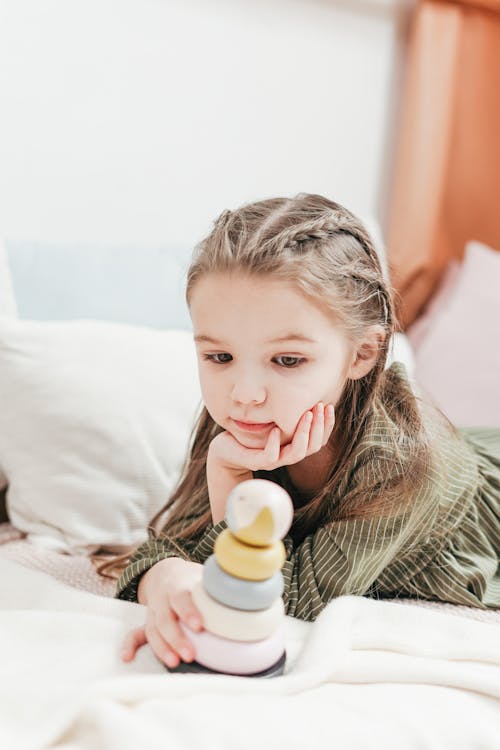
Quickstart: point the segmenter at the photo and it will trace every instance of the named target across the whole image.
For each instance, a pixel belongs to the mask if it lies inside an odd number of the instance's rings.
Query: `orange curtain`
[[[387,241],[393,284],[399,296],[398,313],[404,330],[425,307],[450,259],[462,259],[467,240],[476,239],[500,250],[500,0],[441,1],[423,0],[416,8],[411,26],[408,63],[399,133]]]

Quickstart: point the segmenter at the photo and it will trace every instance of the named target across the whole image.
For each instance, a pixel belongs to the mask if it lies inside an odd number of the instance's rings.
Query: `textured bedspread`
[[[125,631],[143,622],[144,607],[70,587],[47,574],[0,556],[2,591],[0,614],[2,680],[0,684],[0,747],[12,749],[50,748],[91,750],[155,748],[236,750],[266,748],[338,747],[349,750],[440,748],[497,750],[500,733],[500,629],[497,622],[485,622],[418,605],[374,601],[359,597],[340,597],[327,606],[314,625],[286,617],[288,664],[284,676],[267,680],[208,675],[168,674],[147,647],[142,649],[133,664],[123,664],[118,655]]]

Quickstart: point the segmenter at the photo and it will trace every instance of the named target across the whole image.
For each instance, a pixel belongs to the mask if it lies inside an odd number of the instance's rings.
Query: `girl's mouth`
[[[233,422],[241,429],[250,432],[260,432],[269,429],[274,426],[274,422],[262,423],[248,423],[242,422],[238,420],[233,419]]]

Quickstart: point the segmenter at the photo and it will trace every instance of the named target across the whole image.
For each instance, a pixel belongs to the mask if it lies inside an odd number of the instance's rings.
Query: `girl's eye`
[[[281,355],[275,358],[277,360],[282,360],[282,367],[290,369],[297,367],[302,364],[306,359],[298,357],[283,355]]]
[[[281,362],[278,362],[279,366],[285,369],[292,369],[301,365],[305,360],[305,358],[283,355],[281,355],[275,358],[276,361],[281,360]],[[230,354],[226,353],[217,353],[213,354],[204,354],[203,359],[220,365],[228,363],[232,358]],[[220,358],[230,358],[228,359],[218,359]]]
[[[215,358],[220,357],[230,357],[232,356],[226,353],[217,353],[215,354],[204,354],[203,356],[204,360],[212,361],[213,362],[217,364],[224,364],[228,362],[230,360],[225,360],[221,361]]]

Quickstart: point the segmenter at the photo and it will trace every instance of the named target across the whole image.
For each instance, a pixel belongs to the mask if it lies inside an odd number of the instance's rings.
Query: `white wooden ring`
[[[195,605],[202,615],[205,629],[214,634],[227,639],[248,642],[261,640],[267,638],[278,628],[284,617],[284,604],[281,598],[276,599],[270,607],[264,610],[252,611],[246,611],[234,609],[221,604],[208,595],[204,589],[201,580],[194,585],[191,593]]]

